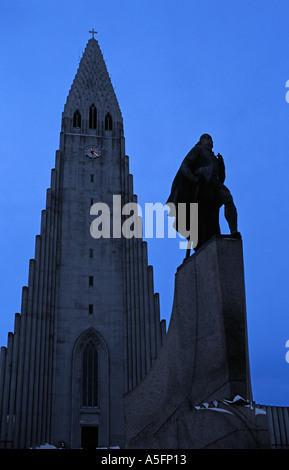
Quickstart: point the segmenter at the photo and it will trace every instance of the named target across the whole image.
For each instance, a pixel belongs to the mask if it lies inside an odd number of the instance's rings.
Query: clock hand
[[[100,155],[99,155],[95,152],[94,152],[92,148],[90,148],[91,152],[92,153],[98,157],[100,157]]]

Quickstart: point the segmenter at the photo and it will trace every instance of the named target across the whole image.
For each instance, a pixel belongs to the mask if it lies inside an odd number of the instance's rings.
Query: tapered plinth
[[[217,440],[221,442],[226,435],[234,435],[241,447],[258,447],[247,428],[257,429],[259,425],[252,414],[248,404],[252,399],[249,369],[242,241],[222,236],[216,236],[188,259],[178,268],[175,279],[175,289],[172,315],[166,339],[158,358],[149,374],[145,378],[134,390],[126,395],[126,424],[128,447],[169,448],[207,447]],[[231,411],[235,407],[246,414],[241,419],[224,411],[230,402]],[[209,415],[200,414],[204,402],[210,406]],[[225,415],[232,421],[228,427],[222,421]],[[247,430],[241,439],[238,434],[245,426]],[[242,397],[237,406],[236,396]],[[236,447],[232,441],[228,446]],[[219,413],[212,413],[218,408]]]

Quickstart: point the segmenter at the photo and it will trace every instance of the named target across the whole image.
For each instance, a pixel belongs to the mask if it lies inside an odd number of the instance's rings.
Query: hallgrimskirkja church
[[[41,215],[40,233],[36,237],[34,258],[30,260],[27,286],[23,286],[20,312],[15,314],[14,331],[8,334],[7,346],[1,346],[0,365],[0,449],[34,449],[47,443],[54,448],[83,449],[107,448],[134,449],[176,449],[289,448],[289,408],[257,405],[253,400],[251,387],[242,241],[225,235],[216,235],[185,260],[176,270],[173,305],[169,328],[160,316],[159,295],[154,290],[153,268],[148,263],[147,242],[140,236],[125,236],[118,225],[111,234],[105,221],[125,220],[123,207],[137,202],[129,167],[129,158],[126,154],[122,114],[98,43],[92,30],[66,101],[62,115],[59,149],[56,153],[55,167],[51,172],[51,183],[46,195],[46,206]],[[100,232],[92,232],[93,220],[99,213],[99,202],[109,211],[106,220],[98,217]]]
[[[160,321],[158,294],[154,293],[153,270],[148,264],[147,243],[139,238],[110,237],[92,238],[90,231],[92,220],[90,209],[94,202],[100,201],[112,209],[113,195],[120,195],[123,204],[137,201],[133,189],[133,178],[129,171],[129,159],[125,152],[122,114],[97,40],[92,37],[87,44],[63,111],[59,149],[56,153],[55,167],[51,173],[51,185],[47,192],[46,207],[42,214],[40,235],[36,236],[35,258],[30,260],[28,286],[23,288],[21,314],[15,314],[15,332],[8,335],[8,346],[1,351],[0,392],[1,414],[0,441],[15,448],[25,448],[46,442],[77,448],[93,443],[94,447],[105,447],[124,444],[124,417],[123,394],[133,388],[149,370],[161,346],[166,329],[164,321]]]

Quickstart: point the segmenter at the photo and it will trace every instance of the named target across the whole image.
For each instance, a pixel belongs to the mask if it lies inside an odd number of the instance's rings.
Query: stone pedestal
[[[263,411],[252,405],[252,398],[249,367],[246,318],[246,311],[242,241],[222,236],[216,236],[188,259],[178,268],[175,279],[175,289],[172,315],[166,339],[152,370],[137,387],[125,396],[125,407],[127,447],[132,448],[248,448],[267,447],[267,424]]]

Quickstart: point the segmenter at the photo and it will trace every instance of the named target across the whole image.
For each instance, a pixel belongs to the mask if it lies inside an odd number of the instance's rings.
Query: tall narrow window
[[[97,110],[94,104],[93,103],[90,107],[89,112],[89,128],[92,129],[96,129],[97,125]]]
[[[85,347],[83,351],[82,362],[82,406],[86,406],[90,407],[98,405],[98,357],[97,350],[96,346],[92,340],[89,340]]]
[[[112,130],[112,115],[111,117],[110,113],[107,113],[105,117],[105,130]]]
[[[81,115],[79,111],[80,110],[76,110],[73,116],[73,127],[80,128],[81,126]]]
[[[93,286],[93,276],[89,276],[89,286]]]

